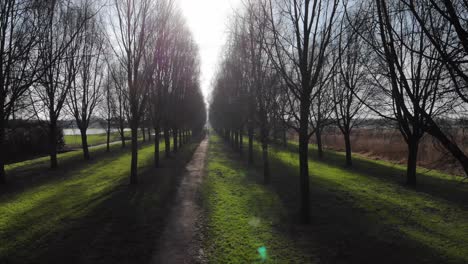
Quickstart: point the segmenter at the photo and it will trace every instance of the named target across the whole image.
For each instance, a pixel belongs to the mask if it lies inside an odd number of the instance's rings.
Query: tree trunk
[[[284,142],[282,142],[284,147],[287,147],[287,130],[285,129],[283,129],[282,134],[282,141]]]
[[[177,129],[174,129],[172,130],[173,134],[173,152],[176,153],[177,153],[178,149],[178,136]]]
[[[0,158],[0,184],[6,184],[6,178],[5,165],[4,158]]]
[[[111,124],[109,119],[107,123],[106,140],[106,152],[110,152],[110,140]]]
[[[346,156],[346,166],[347,166],[351,167],[352,165],[351,147],[350,135],[348,131],[347,133],[343,133],[344,137],[345,144]]]
[[[241,156],[243,153],[243,129],[240,129],[239,134],[239,150]]]
[[[154,130],[155,131],[154,142],[155,146],[154,147],[154,165],[157,169],[160,165],[160,156],[159,152],[160,150],[159,145],[160,133],[160,129],[159,127],[155,127]]]
[[[57,126],[56,121],[52,119],[50,122],[49,127],[49,147],[50,163],[50,167],[53,169],[57,168],[58,164],[57,159]]]
[[[310,221],[310,214],[309,209],[310,205],[309,192],[309,179],[308,156],[308,116],[309,108],[307,103],[308,101],[308,97],[307,100],[301,100],[300,122],[299,133],[299,156],[300,178],[300,184],[301,206],[301,215],[303,223],[308,224]]]
[[[126,143],[125,140],[125,132],[123,124],[121,122],[120,126],[120,130],[121,144],[121,148],[125,148]]]
[[[315,134],[316,136],[317,149],[318,153],[318,157],[319,159],[323,159],[323,150],[321,137],[321,133],[320,129],[317,129]]]
[[[254,130],[252,125],[250,124],[249,123],[248,132],[248,163],[249,165],[253,165],[254,161],[253,156],[253,142]]]
[[[83,156],[85,160],[90,160],[90,157],[88,143],[87,138],[86,129],[80,129],[80,131],[82,143]]]
[[[237,130],[235,130],[234,135],[235,136],[234,141],[234,149],[236,149],[237,151],[239,144],[239,134]]]
[[[232,147],[235,148],[235,138],[234,131],[232,130],[230,130],[230,142]]]
[[[147,129],[148,135],[148,141],[151,142],[151,128],[148,127]]]
[[[179,130],[178,137],[179,135],[179,150],[182,146],[183,142],[183,130],[181,130],[183,129]]]
[[[278,131],[276,128],[276,125],[274,125],[272,131],[272,142],[278,143],[280,142],[279,138]]]
[[[465,176],[468,176],[468,158],[462,150],[453,142],[447,137],[443,131],[441,131],[439,127],[434,123],[432,123],[427,132],[438,140],[459,162],[463,169],[465,173]]]
[[[130,184],[136,184],[137,182],[137,172],[138,152],[138,126],[134,125],[133,125],[131,129],[131,155],[132,153],[131,160],[131,169],[130,180]]]
[[[170,139],[169,130],[166,126],[164,129],[165,151],[165,157],[168,158],[170,157]]]
[[[6,182],[5,162],[5,156],[4,151],[0,151],[0,184],[5,184]],[[6,122],[4,121],[2,116],[0,116],[0,149],[5,149],[5,132]]]
[[[417,157],[418,153],[419,139],[414,139],[410,138],[408,141],[408,150],[407,171],[407,185],[414,187],[416,186],[416,177]]]
[[[268,144],[266,141],[266,139],[264,139],[262,143],[262,149],[263,165],[264,183],[265,184],[269,184],[270,182],[270,172],[268,154]]]
[[[146,134],[145,129],[143,126],[141,129],[143,140],[141,141],[145,142],[146,140]]]

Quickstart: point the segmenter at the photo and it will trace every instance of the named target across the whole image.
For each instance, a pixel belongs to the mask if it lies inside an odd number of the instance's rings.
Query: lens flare
[[[262,261],[265,261],[267,258],[267,250],[265,246],[262,246],[258,248],[257,251],[258,252],[260,256]]]

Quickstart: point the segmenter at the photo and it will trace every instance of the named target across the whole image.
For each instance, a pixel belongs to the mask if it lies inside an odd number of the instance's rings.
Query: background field
[[[392,129],[368,129],[360,128],[352,131],[351,138],[352,151],[362,154],[374,159],[380,159],[387,160],[401,164],[405,164],[407,157],[407,146],[398,130]],[[426,134],[423,138],[419,147],[418,160],[418,165],[431,169],[438,169],[453,174],[462,175],[462,170],[456,159],[449,153],[431,136]],[[342,151],[344,150],[344,140],[342,135],[339,131],[328,130],[323,135],[323,143],[326,148]],[[468,152],[468,131],[465,129],[458,129],[453,133],[456,141],[466,154]],[[312,137],[311,142],[315,143],[315,139]]]
[[[87,136],[89,146],[94,146],[102,144],[106,144],[107,140],[107,136],[104,132],[100,134],[91,134]],[[80,148],[81,146],[81,135],[77,134],[79,135],[64,135],[65,146],[71,148]],[[117,132],[112,132],[110,135],[110,142],[120,141],[120,134]],[[125,131],[125,136],[127,140],[131,136],[131,132],[129,131]],[[141,132],[139,132],[139,136],[141,136]]]

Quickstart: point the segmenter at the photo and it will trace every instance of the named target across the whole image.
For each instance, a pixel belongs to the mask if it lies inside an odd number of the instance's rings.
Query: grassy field
[[[247,173],[245,163],[238,165],[238,155],[230,154],[230,161],[215,161],[223,154],[216,154],[208,169],[218,167],[219,175],[209,170],[208,179],[216,178],[219,185],[211,184],[213,192],[225,193],[228,201],[234,197],[244,202],[234,201],[230,204],[221,203],[218,195],[211,198],[210,207],[219,208],[210,210],[208,220],[215,223],[210,226],[209,238],[216,246],[210,250],[210,256],[215,259],[245,252],[249,252],[251,260],[255,255],[244,243],[234,242],[224,233],[232,229],[232,219],[238,225],[231,233],[244,232],[237,237],[242,241],[250,241],[242,237],[258,237],[256,231],[248,225],[249,217],[265,212],[270,212],[264,201],[273,208],[285,208],[286,212],[279,209],[281,213],[269,215],[264,222],[272,221],[272,225],[266,225],[266,233],[284,237],[293,237],[298,247],[293,256],[314,255],[311,262],[330,263],[468,263],[468,186],[461,178],[419,168],[419,186],[415,189],[407,188],[404,184],[404,167],[383,161],[368,160],[363,157],[355,157],[353,169],[344,168],[344,153],[327,151],[324,161],[317,161],[315,147],[311,147],[310,171],[311,175],[311,208],[312,222],[308,227],[298,224],[299,199],[298,192],[298,162],[295,143],[287,148],[274,147],[270,153],[272,168],[272,184],[267,188],[263,187],[260,163],[261,159],[259,146],[255,144],[256,166]],[[245,204],[244,215],[240,215],[237,220],[231,213],[237,204]],[[252,185],[263,191],[253,198],[247,188]],[[220,164],[236,163],[238,167],[226,168]],[[290,245],[289,241],[275,238],[278,243]],[[252,249],[262,243],[251,243]]]
[[[93,146],[97,145],[104,144],[107,142],[107,134],[103,133],[104,134],[96,134],[88,135],[87,138],[89,146]],[[64,139],[66,147],[77,148],[81,147],[81,135],[64,135]],[[118,132],[114,132],[110,134],[110,142],[120,141],[120,135]],[[125,135],[126,137],[130,137],[130,131],[125,131]]]
[[[179,172],[185,169],[183,165],[190,157],[197,144],[193,143],[183,148],[176,159],[167,160],[162,163],[163,168],[154,169],[152,163],[154,146],[150,145],[142,145],[139,154],[139,174],[140,184],[133,186],[128,185],[130,157],[129,148],[123,149],[116,148],[110,153],[105,153],[99,148],[94,149],[95,158],[91,162],[73,161],[77,151],[59,155],[60,163],[67,164],[54,171],[48,170],[41,166],[48,161],[42,159],[10,165],[7,170],[14,175],[28,172],[27,178],[33,178],[38,174],[45,174],[39,182],[33,181],[23,185],[14,184],[8,185],[14,189],[1,193],[0,198],[0,263],[122,263],[147,262],[151,259],[167,209],[177,184]],[[164,144],[161,144],[161,151],[164,151]]]
[[[201,192],[201,202],[205,210],[204,247],[209,263],[468,263],[468,184],[462,178],[419,168],[417,189],[405,187],[405,167],[384,161],[370,160],[355,154],[353,168],[346,168],[343,152],[326,151],[324,160],[318,160],[314,146],[310,148],[311,211],[312,221],[311,225],[299,225],[298,162],[295,143],[290,143],[288,147],[272,147],[270,152],[272,176],[270,186],[263,186],[260,146],[255,144],[255,165],[249,168],[246,164],[246,155],[241,156],[216,135],[211,135],[205,176]],[[93,159],[89,162],[83,161],[80,150],[59,154],[59,169],[49,170],[47,157],[8,165],[9,184],[0,187],[0,263],[149,263],[156,253],[157,243],[181,175],[198,142],[194,142],[184,147],[175,158],[162,161],[162,168],[154,169],[152,165],[153,145],[141,144],[139,155],[139,185],[128,186],[130,157],[129,148],[121,149],[119,144],[112,145],[111,153],[105,152],[105,145],[91,148]]]
[[[355,128],[350,139],[353,152],[357,153],[361,153],[373,158],[379,158],[402,164],[406,164],[408,149],[407,145],[398,129],[377,129]],[[418,164],[425,167],[444,171],[451,174],[464,175],[463,170],[456,159],[451,155],[447,155],[447,151],[440,145],[436,144],[437,140],[426,134],[420,141],[418,153]],[[344,151],[345,142],[342,135],[337,130],[334,134],[332,131],[323,133],[322,140],[324,147],[335,150]],[[452,130],[453,139],[463,151],[468,152],[468,145],[466,140],[467,136],[465,130],[460,128]]]
[[[207,226],[207,239],[204,243],[211,263],[307,263],[311,260],[307,255],[297,249],[293,239],[277,232],[275,228],[286,212],[282,205],[278,195],[264,186],[251,180],[256,171],[249,171],[238,161],[236,156],[228,150],[219,137],[211,135],[208,155],[207,170],[202,189],[204,204],[208,213]]]
[[[45,170],[50,167],[49,160],[49,156],[45,156],[9,164],[5,168],[8,175],[15,175],[10,177],[8,186],[0,186],[2,188],[9,188],[17,182],[22,180],[24,178],[30,178],[28,180],[36,180],[45,176],[50,178],[49,176],[43,174],[49,174],[52,172],[42,173]],[[80,166],[86,163],[83,159],[82,149],[79,149],[62,153],[57,156],[58,160],[59,166],[72,166],[70,167]],[[101,157],[109,154],[105,154],[106,150],[106,146],[96,146],[90,148],[90,153],[92,158],[96,156]],[[112,144],[110,148],[110,156],[121,152],[121,144]],[[32,175],[34,177],[28,177]]]

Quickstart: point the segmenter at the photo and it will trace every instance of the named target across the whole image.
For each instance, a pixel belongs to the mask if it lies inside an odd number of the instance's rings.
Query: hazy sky
[[[219,54],[226,38],[227,32],[228,19],[232,16],[233,11],[239,4],[241,0],[178,0],[180,6],[191,30],[200,49],[201,65],[201,80],[202,90],[206,98],[211,89],[210,84],[216,69]]]

